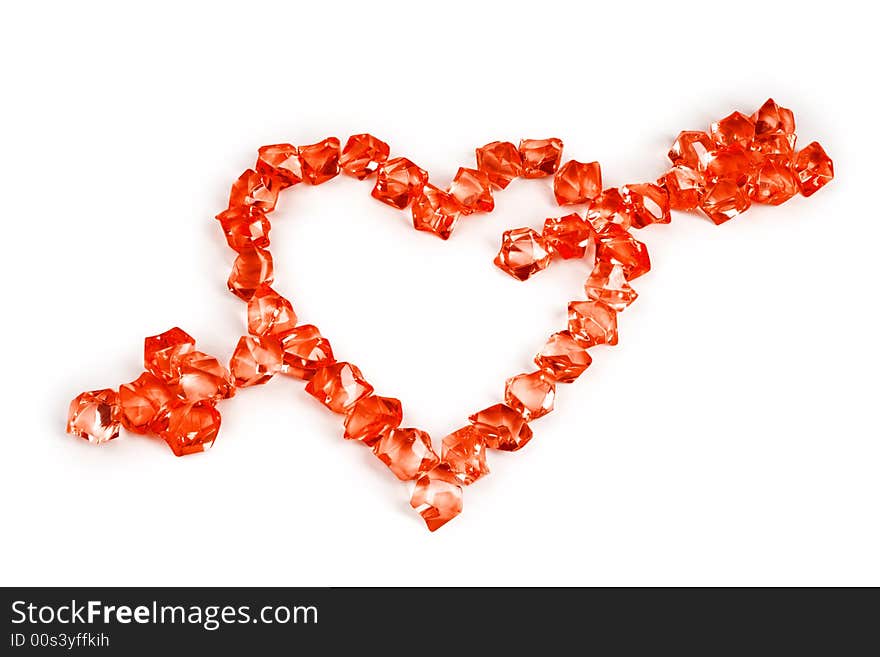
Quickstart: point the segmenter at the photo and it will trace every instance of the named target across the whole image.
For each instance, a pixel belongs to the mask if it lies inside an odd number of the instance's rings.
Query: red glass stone
[[[306,182],[313,185],[320,184],[338,175],[339,171],[340,143],[334,136],[312,145],[301,146],[298,150],[302,168],[302,179]]]
[[[177,374],[173,367],[172,362],[176,356],[194,351],[195,339],[178,327],[174,327],[163,333],[145,338],[144,345],[144,368],[153,375],[167,382],[176,381]]]
[[[449,238],[461,213],[461,209],[458,203],[452,195],[430,184],[426,184],[419,195],[415,198],[411,210],[414,228],[419,231],[430,232],[445,240]]]
[[[563,141],[557,138],[547,139],[526,139],[520,141],[519,150],[523,167],[523,177],[528,178],[538,178],[553,175],[558,169],[561,159],[563,147]]]
[[[724,179],[708,186],[700,202],[699,209],[717,225],[726,222],[750,208],[751,202],[747,194],[747,189],[739,185],[734,180]]]
[[[265,212],[271,212],[275,207],[278,195],[278,188],[271,184],[270,180],[253,170],[249,168],[238,178],[232,186],[229,199],[229,208],[246,207],[254,207]]]
[[[523,168],[521,156],[516,146],[509,142],[496,141],[476,149],[477,168],[487,175],[491,183],[501,189],[505,189],[513,179],[523,175]]]
[[[475,212],[491,212],[494,208],[494,201],[491,191],[491,185],[488,175],[476,169],[460,168],[450,186],[449,191],[458,202],[463,214],[471,214]]]
[[[273,188],[279,191],[301,182],[303,176],[301,163],[297,148],[290,144],[275,144],[261,147],[258,152],[258,157],[255,170],[265,178],[270,179]]]
[[[67,432],[96,444],[103,443],[118,437],[120,429],[120,411],[118,393],[110,388],[81,393],[70,402],[66,430]]]
[[[161,379],[148,372],[144,372],[135,381],[120,386],[119,392],[120,418],[122,424],[127,430],[137,433],[158,433],[167,419],[166,413],[170,406],[177,402],[176,396]]]
[[[269,246],[269,236],[270,224],[264,212],[252,206],[237,206],[221,213],[215,217],[220,223],[229,246],[236,251],[256,247],[265,248]]]
[[[622,265],[599,260],[596,264],[590,276],[585,284],[585,290],[588,298],[600,301],[618,312],[622,311],[636,299],[638,295],[631,287],[626,278]]]
[[[411,506],[421,515],[429,530],[433,532],[461,513],[463,505],[462,499],[463,493],[462,488],[448,466],[442,464],[421,475],[417,481],[411,499]]]
[[[649,183],[642,184],[631,184],[624,187],[620,190],[623,198],[629,209],[634,228],[643,228],[652,224],[668,224],[671,220],[669,205],[669,199],[667,191],[657,185]]]
[[[778,205],[793,197],[798,191],[796,178],[791,168],[790,161],[783,157],[766,157],[758,169],[751,195],[753,201],[773,205]]]
[[[744,150],[738,144],[733,146],[710,151],[707,156],[704,166],[705,183],[708,184],[723,180],[733,181],[739,186],[744,188],[747,194],[752,185],[755,174],[756,163],[761,156],[753,152]]]
[[[377,172],[377,179],[371,194],[374,198],[399,209],[405,209],[428,181],[428,174],[408,159],[400,157],[389,160],[378,167]]]
[[[271,285],[274,279],[274,271],[271,253],[267,250],[256,248],[247,248],[241,250],[235,260],[228,281],[229,290],[244,301],[249,301],[257,289],[264,285]]]
[[[596,232],[591,224],[583,219],[576,212],[559,218],[547,218],[544,224],[542,235],[548,247],[564,259],[584,258],[588,251],[594,252],[596,245]]]
[[[793,114],[789,109],[779,106],[771,97],[753,114],[751,118],[755,125],[755,132],[756,136],[762,136],[770,134],[781,134],[790,136],[794,136],[795,132],[795,122]],[[794,143],[792,139],[791,146],[793,147]]]
[[[374,388],[364,379],[360,370],[355,366],[346,362],[338,362],[333,364],[317,369],[307,384],[305,390],[334,412],[343,414],[360,399],[372,393]]]
[[[231,374],[216,358],[199,351],[190,351],[182,354],[178,353],[172,358],[171,365],[179,388],[179,392],[186,401],[192,403],[207,400],[213,401],[233,397],[235,392],[235,387]]]
[[[746,150],[750,148],[756,132],[755,123],[751,118],[737,111],[735,111],[726,117],[711,124],[710,133],[714,142],[720,146],[728,146],[737,145]]]
[[[357,400],[347,412],[344,422],[345,429],[344,434],[344,439],[360,441],[369,446],[374,445],[379,439],[398,427],[402,420],[402,405],[398,399],[370,395]]]
[[[505,386],[505,400],[506,404],[521,414],[528,422],[541,417],[553,410],[555,395],[555,382],[540,370],[535,372],[520,374],[507,379]]]
[[[577,379],[593,361],[586,348],[586,343],[574,336],[571,332],[566,330],[554,333],[541,350],[535,357],[534,362],[547,376],[560,383],[570,383]]]
[[[285,333],[275,336],[280,340],[284,353],[283,358],[284,364],[283,373],[305,380],[310,380],[316,371],[335,362],[331,346],[328,340],[322,336],[315,326],[306,324]]]
[[[591,300],[587,301],[577,301],[568,303],[568,331],[589,346],[606,344],[615,346],[618,342],[617,320],[615,311],[600,301]]]
[[[617,224],[609,224],[598,234],[599,242],[597,253],[597,260],[619,264],[623,267],[625,278],[630,281],[650,271],[651,264],[647,248],[645,244],[634,238],[631,233]]]
[[[790,160],[794,157],[794,144],[796,140],[796,135],[787,135],[780,133],[770,133],[756,136],[751,146],[752,151],[761,155],[780,156]]]
[[[412,428],[396,428],[381,436],[373,447],[374,454],[401,480],[409,480],[414,479],[438,465],[440,460],[432,448],[430,436],[426,432]]]
[[[389,158],[390,148],[388,144],[369,134],[358,134],[350,137],[343,149],[339,162],[341,169],[347,174],[362,180],[376,172],[380,164],[384,163]]]
[[[177,457],[205,451],[212,446],[220,429],[221,417],[219,413],[212,402],[203,401],[195,403],[181,403],[171,408],[168,414],[166,426],[159,433]]]
[[[268,285],[261,285],[254,292],[247,304],[248,332],[253,335],[272,335],[289,332],[295,328],[297,323],[297,317],[290,302],[279,294]]]
[[[617,224],[628,230],[633,224],[631,209],[626,203],[622,194],[617,188],[610,188],[605,190],[592,201],[586,213],[586,218],[593,226],[596,231],[601,231],[609,224]]]
[[[716,147],[707,133],[700,131],[682,131],[675,140],[668,154],[670,161],[677,166],[683,166],[695,170],[700,168],[707,152]]]
[[[545,269],[550,264],[550,256],[547,245],[543,237],[531,228],[520,228],[503,232],[501,248],[494,261],[495,265],[503,271],[516,278],[523,281],[538,271]]]
[[[469,419],[473,426],[482,434],[487,447],[504,451],[515,451],[521,448],[531,440],[533,433],[521,414],[506,404],[499,403],[471,415]]]
[[[265,383],[281,370],[283,362],[283,352],[281,344],[276,338],[269,336],[242,336],[239,341],[231,359],[229,368],[236,387],[247,387]]]
[[[833,163],[819,143],[814,141],[798,152],[793,164],[793,168],[796,175],[800,192],[807,198],[834,178]]]
[[[703,191],[703,183],[702,176],[694,170],[684,166],[675,166],[657,182],[664,186],[668,194],[670,209],[686,211],[696,209]]]
[[[581,204],[586,203],[597,197],[602,191],[601,167],[598,162],[584,163],[569,159],[556,173],[554,177],[554,195],[559,205]]]
[[[489,469],[486,463],[486,446],[483,434],[473,426],[469,425],[455,431],[443,438],[441,458],[442,462],[447,465],[457,480],[465,485],[469,485],[484,475],[489,473]]]

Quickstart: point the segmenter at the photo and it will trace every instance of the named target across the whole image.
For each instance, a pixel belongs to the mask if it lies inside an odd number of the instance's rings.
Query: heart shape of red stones
[[[228,208],[217,216],[229,246],[237,253],[227,287],[247,304],[247,335],[240,338],[227,369],[216,358],[195,349],[195,340],[178,327],[145,339],[143,373],[129,384],[80,394],[70,404],[67,431],[98,444],[118,437],[121,428],[162,438],[178,457],[202,451],[213,445],[221,426],[217,402],[232,397],[237,389],[264,384],[278,373],[307,381],[305,390],[330,410],[344,416],[344,438],[368,446],[398,479],[415,482],[410,502],[433,531],[461,513],[463,488],[489,473],[486,450],[518,451],[533,438],[532,423],[553,409],[557,384],[574,382],[590,365],[592,347],[618,344],[617,317],[638,296],[629,283],[651,269],[647,247],[633,236],[632,229],[671,222],[670,210],[698,210],[718,225],[746,211],[752,202],[779,205],[799,192],[808,197],[833,178],[833,163],[816,141],[796,152],[794,114],[770,99],[750,116],[737,112],[711,124],[709,131],[681,131],[668,154],[673,167],[656,181],[603,190],[599,163],[562,160],[563,142],[556,138],[490,143],[476,150],[476,168],[460,168],[447,190],[430,184],[428,173],[404,157],[390,157],[390,145],[366,133],[350,137],[343,148],[334,136],[312,145],[275,144],[260,148],[255,167],[244,172],[232,186]],[[274,210],[281,191],[299,184],[319,185],[342,172],[361,180],[375,178],[371,196],[395,208],[410,210],[414,228],[448,239],[460,218],[494,210],[493,192],[504,189],[516,178],[551,178],[557,204],[582,210],[545,220],[541,231],[526,227],[504,232],[495,265],[521,281],[548,267],[554,259],[587,259],[593,266],[585,285],[585,299],[568,303],[568,326],[549,337],[534,359],[535,369],[507,379],[502,401],[472,414],[467,424],[442,439],[438,451],[426,431],[403,427],[400,400],[377,395],[355,364],[337,360],[329,342],[314,325],[300,323],[291,303],[271,288],[274,278],[267,214]]]

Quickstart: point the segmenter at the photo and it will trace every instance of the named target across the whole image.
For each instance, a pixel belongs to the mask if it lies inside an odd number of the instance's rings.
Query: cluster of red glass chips
[[[236,257],[228,283],[230,291],[247,303],[247,335],[240,338],[227,369],[215,358],[195,349],[195,340],[178,327],[145,339],[144,372],[135,380],[118,388],[84,392],[70,403],[67,431],[99,444],[117,437],[121,429],[160,436],[178,456],[205,450],[213,444],[221,424],[216,402],[233,396],[236,389],[262,384],[280,373],[307,381],[305,390],[332,411],[344,416],[344,438],[365,444],[400,480],[416,480],[411,502],[433,532],[461,512],[463,487],[487,474],[486,449],[517,451],[532,439],[531,423],[553,409],[557,383],[572,383],[591,364],[590,347],[617,344],[617,316],[638,296],[629,283],[651,269],[647,248],[631,234],[631,229],[670,221],[670,210],[700,210],[718,225],[745,211],[754,202],[778,205],[799,192],[808,197],[833,178],[832,162],[816,141],[796,152],[793,114],[770,99],[750,117],[737,112],[711,125],[709,132],[682,131],[668,154],[674,166],[656,182],[603,189],[599,163],[562,162],[562,141],[557,138],[490,143],[476,150],[476,168],[460,168],[447,190],[431,184],[425,171],[404,157],[391,158],[388,144],[368,134],[351,136],[343,148],[335,137],[307,146],[280,144],[261,147],[255,167],[244,172],[232,186],[228,209],[216,216]],[[448,239],[460,217],[494,209],[493,190],[506,188],[513,179],[551,177],[558,205],[581,206],[582,212],[546,219],[541,232],[526,227],[504,232],[495,265],[522,281],[548,266],[552,259],[586,258],[593,266],[585,285],[586,300],[569,302],[567,328],[551,335],[534,359],[535,369],[507,379],[503,401],[470,415],[469,423],[442,439],[438,454],[427,432],[402,426],[401,401],[377,395],[356,365],[336,359],[329,342],[312,324],[299,324],[291,303],[275,291],[267,214],[275,208],[279,192],[302,182],[317,186],[341,172],[359,179],[374,177],[373,197],[398,209],[410,208],[414,228]]]

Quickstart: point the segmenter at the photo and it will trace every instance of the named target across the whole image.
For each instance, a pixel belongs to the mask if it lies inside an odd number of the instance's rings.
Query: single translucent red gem
[[[751,117],[755,125],[755,133],[759,136],[769,134],[780,133],[786,135],[795,135],[795,122],[793,114],[790,110],[779,105],[770,97]]]
[[[290,144],[276,144],[261,147],[258,152],[258,157],[255,170],[264,177],[269,179],[275,189],[281,190],[301,182],[303,176],[301,163],[297,148]]]
[[[636,228],[642,228],[652,224],[669,224],[671,219],[668,194],[665,189],[651,183],[631,184],[621,188],[621,194],[629,208],[633,223]]]
[[[374,198],[399,209],[405,209],[410,203],[421,191],[428,179],[428,173],[406,158],[399,157],[385,162],[378,167],[376,182],[371,194]]]
[[[538,271],[545,269],[550,264],[550,254],[546,243],[543,237],[531,228],[520,228],[503,232],[501,248],[494,261],[495,265],[510,275],[520,280],[525,280]]]
[[[328,340],[322,336],[315,326],[306,324],[299,326],[288,332],[277,335],[282,345],[284,353],[283,358],[284,364],[283,373],[305,380],[309,380],[319,368],[327,367],[335,362],[332,349]]]
[[[787,135],[780,133],[770,133],[756,136],[751,146],[751,150],[762,155],[775,156],[781,156],[791,160],[794,155],[794,146],[796,139],[796,135]]]
[[[602,191],[601,167],[598,162],[584,163],[574,160],[570,160],[559,168],[554,177],[554,194],[558,205],[582,204],[586,203],[597,197]]]
[[[696,209],[703,191],[703,178],[696,170],[683,166],[675,166],[659,180],[658,184],[662,183],[668,194],[670,209],[686,211]]]
[[[280,343],[276,338],[269,336],[242,336],[231,358],[229,368],[236,387],[247,387],[265,383],[281,370],[283,362],[283,351]]]
[[[335,413],[344,413],[360,399],[372,393],[374,389],[364,378],[358,367],[346,362],[339,362],[317,369],[304,389]]]
[[[531,440],[533,433],[522,414],[505,404],[499,403],[477,412],[470,416],[469,420],[476,429],[483,434],[485,443],[487,447],[504,451],[515,451],[521,448]]]
[[[794,116],[791,110],[778,105],[771,97],[751,117],[755,124],[755,138],[752,144],[752,149],[768,155],[779,155],[792,157],[796,141]]]
[[[606,344],[615,346],[618,342],[618,337],[616,312],[601,301],[590,300],[588,301],[577,301],[568,303],[568,330],[577,338],[585,342],[589,346]]]
[[[700,210],[716,224],[721,224],[733,218],[748,209],[751,204],[746,187],[738,185],[735,180],[722,179],[707,186],[699,205]]]
[[[195,347],[195,339],[178,327],[174,327],[163,333],[145,338],[144,345],[144,368],[150,373],[166,382],[176,382],[177,374],[173,367],[173,359],[179,355],[188,353],[193,351]]]
[[[756,166],[763,156],[753,151],[747,151],[735,144],[729,147],[716,149],[708,153],[704,166],[704,176],[707,185],[722,180],[726,180],[734,182],[748,193],[753,184],[756,171]]]
[[[361,180],[371,175],[377,170],[378,166],[388,159],[390,152],[390,148],[388,144],[369,134],[358,134],[350,137],[342,151],[339,163],[342,170],[347,174]]]
[[[273,261],[270,251],[258,248],[247,248],[240,251],[233,264],[233,268],[228,280],[228,288],[234,294],[245,301],[249,301],[257,289],[264,285],[271,285],[274,279]]]
[[[72,400],[69,407],[66,431],[70,433],[96,444],[115,439],[119,435],[120,427],[120,411],[118,393],[110,388],[82,393]]]
[[[547,139],[525,139],[520,141],[519,150],[523,168],[523,177],[528,178],[537,178],[552,175],[557,171],[561,160],[563,145],[562,139],[554,138]]]
[[[265,248],[269,246],[269,236],[270,224],[264,212],[253,206],[237,206],[224,211],[215,217],[220,223],[229,246],[236,251],[254,247]]]
[[[599,260],[596,264],[585,285],[585,290],[588,298],[600,301],[618,312],[622,311],[636,299],[638,295],[628,283],[622,265]]]
[[[339,174],[340,141],[333,136],[315,144],[299,147],[298,151],[302,169],[302,179],[309,184],[316,185],[331,179]]]
[[[631,233],[617,224],[609,224],[598,234],[599,242],[597,253],[597,260],[621,265],[627,280],[632,280],[650,271],[651,263],[646,245],[633,237]]]
[[[360,441],[369,446],[373,445],[381,438],[399,426],[402,420],[402,405],[398,399],[370,395],[357,400],[347,412],[344,422],[345,429],[344,434],[344,439]]]
[[[180,403],[169,410],[165,427],[161,430],[160,435],[172,450],[177,457],[205,451],[212,446],[220,429],[221,417],[213,402],[207,401],[201,401],[196,403]]]
[[[773,205],[778,205],[792,198],[798,191],[797,181],[790,162],[786,157],[771,157],[766,158],[757,171],[753,188],[751,190],[751,199],[757,202]]]
[[[270,212],[275,208],[279,190],[270,180],[252,169],[247,169],[233,184],[230,192],[229,203],[229,208],[248,207],[252,206],[264,212]]]
[[[458,202],[464,214],[471,214],[475,212],[491,212],[494,208],[494,201],[491,191],[491,185],[488,175],[476,169],[460,168],[450,186],[449,191]]]
[[[426,184],[419,195],[414,200],[411,210],[414,228],[421,231],[433,233],[444,240],[449,238],[461,213],[461,209],[455,198],[450,194],[430,184]]]
[[[737,111],[735,111],[726,117],[711,124],[710,135],[716,144],[724,147],[737,145],[748,151],[755,136],[755,122],[749,117]]]
[[[586,213],[586,218],[593,226],[596,231],[602,231],[607,224],[617,224],[627,230],[634,224],[630,206],[626,203],[621,191],[616,188],[610,188],[605,190],[591,202]]]
[[[687,167],[694,170],[699,169],[707,152],[715,148],[709,135],[701,131],[682,131],[678,136],[667,155],[674,165]]]
[[[191,351],[181,354],[175,354],[171,363],[179,389],[179,395],[189,403],[207,400],[214,401],[234,396],[235,390],[235,385],[229,370],[225,367],[214,357],[199,351]]]
[[[381,436],[373,447],[374,454],[401,480],[411,480],[432,469],[439,463],[440,459],[432,448],[430,436],[426,432],[412,428],[396,428]]]
[[[796,175],[800,192],[806,197],[810,196],[834,178],[833,163],[820,144],[814,141],[797,153],[793,164],[793,168]]]
[[[464,485],[469,485],[484,475],[489,473],[489,469],[486,463],[486,448],[484,435],[471,424],[448,435],[443,439],[441,457],[442,463],[446,464],[457,479]]]
[[[290,302],[279,294],[268,285],[262,285],[257,288],[247,304],[248,332],[253,335],[273,335],[287,332],[295,328],[297,323],[297,317]]]
[[[554,409],[555,385],[554,381],[541,370],[517,375],[507,379],[505,387],[505,401],[507,405],[519,412],[528,421],[542,417]]]
[[[477,168],[487,175],[491,183],[501,189],[505,189],[512,180],[523,175],[523,168],[522,159],[519,151],[515,145],[509,142],[496,141],[476,149]]]
[[[534,361],[545,374],[557,382],[564,383],[570,383],[577,379],[589,366],[593,360],[587,351],[587,344],[567,330],[552,334],[542,349],[535,357]]]
[[[583,219],[576,212],[559,218],[547,218],[544,224],[542,234],[548,247],[564,259],[584,258],[588,251],[594,251],[596,243],[596,233],[591,224]]]
[[[177,401],[176,395],[163,380],[148,372],[144,372],[135,381],[120,386],[119,393],[119,401],[121,412],[120,418],[123,426],[128,430],[138,433],[157,433],[164,425],[167,420],[166,413],[170,406]]]
[[[447,465],[442,464],[421,475],[417,481],[410,502],[412,507],[421,515],[429,530],[433,532],[461,513],[463,505],[462,499],[463,493],[462,488],[454,474]]]

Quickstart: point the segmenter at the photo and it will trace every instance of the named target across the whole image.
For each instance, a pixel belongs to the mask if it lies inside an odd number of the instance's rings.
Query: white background
[[[2,72],[3,324],[0,583],[4,584],[181,585],[576,585],[878,585],[880,462],[877,423],[877,86],[872,81],[878,53],[870,19],[844,3],[736,3],[651,3],[603,8],[576,3],[151,3],[138,9],[118,3],[33,3],[4,4],[0,26]],[[561,388],[556,411],[534,424],[535,440],[519,454],[489,454],[492,474],[466,490],[464,514],[432,535],[408,506],[408,491],[365,449],[341,440],[341,423],[287,378],[247,391],[221,406],[224,426],[213,451],[177,460],[161,442],[130,435],[100,448],[63,434],[68,400],[81,390],[118,385],[139,375],[142,339],[177,324],[196,337],[201,348],[226,360],[244,329],[244,305],[224,289],[232,255],[212,217],[223,208],[229,186],[263,144],[373,132],[447,184],[459,165],[473,166],[473,148],[494,139],[561,136],[568,157],[602,162],[606,186],[653,179],[666,167],[665,153],[678,130],[699,128],[737,108],[750,113],[770,95],[795,111],[801,145],[818,138],[834,159],[837,178],[813,197],[753,210],[720,228],[689,214],[643,231],[655,269],[634,284],[641,297],[621,318],[619,347],[595,350],[595,363],[581,381]],[[521,284],[491,265],[502,230],[558,216],[547,181],[517,181],[497,197],[497,212],[464,220],[449,243],[411,229],[404,214],[371,200],[370,183],[340,177],[322,186],[287,191],[272,221],[278,289],[331,339],[338,357],[356,362],[379,392],[402,398],[406,422],[439,437],[465,423],[467,415],[500,399],[504,378],[525,369],[548,333],[563,327],[566,301],[582,297],[583,265],[564,262]]]

